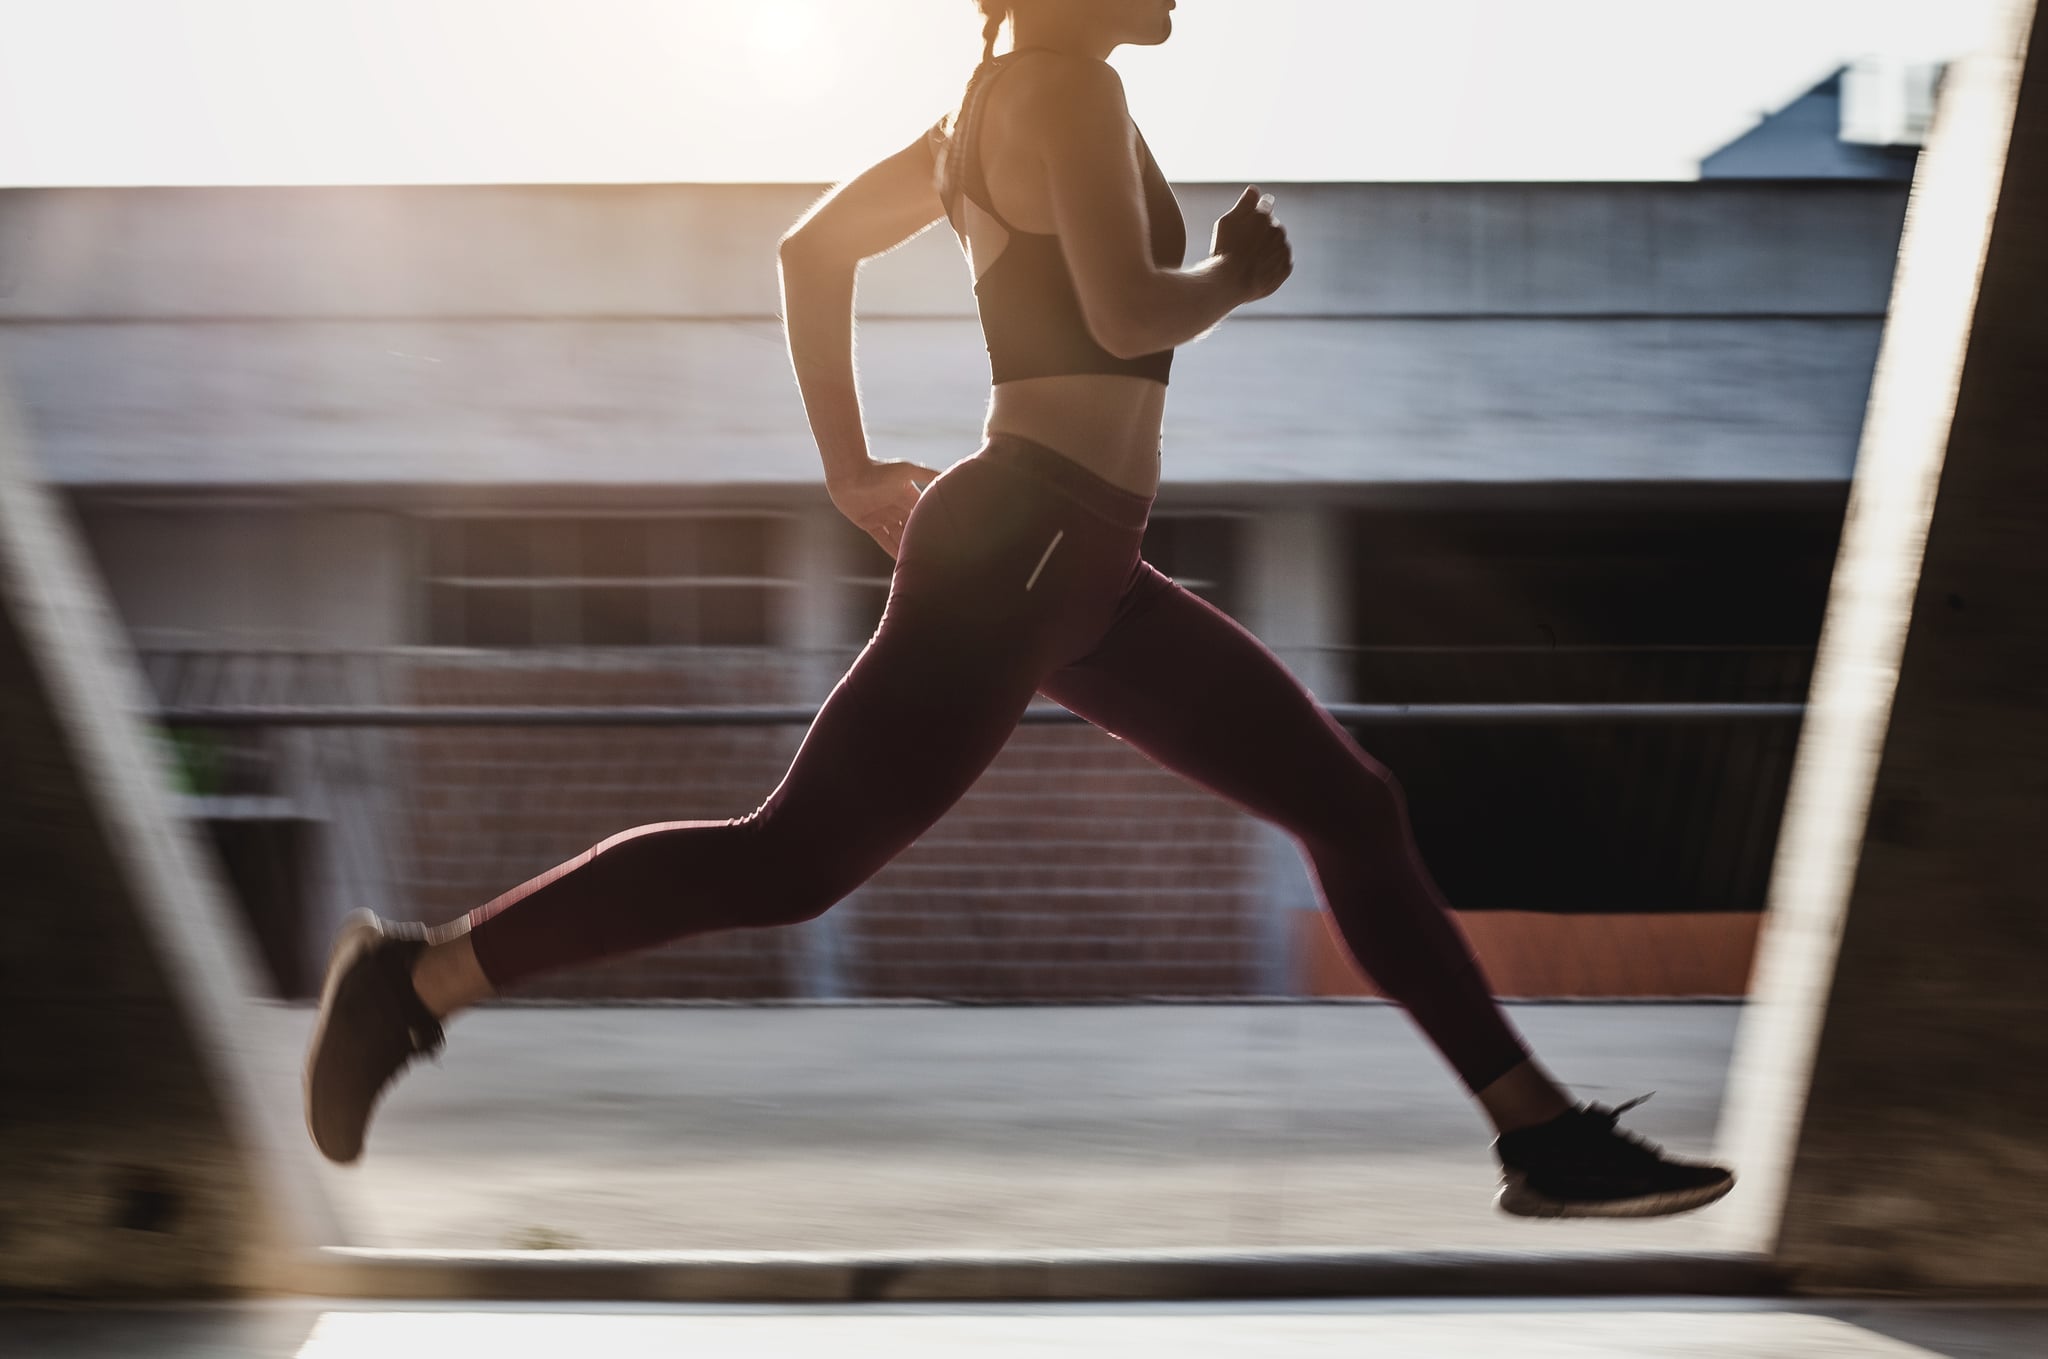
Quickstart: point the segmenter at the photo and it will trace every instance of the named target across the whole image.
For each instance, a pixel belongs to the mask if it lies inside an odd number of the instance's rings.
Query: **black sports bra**
[[[963,195],[1008,231],[1009,242],[974,284],[994,384],[1034,377],[1087,373],[1131,375],[1167,383],[1174,351],[1170,349],[1122,360],[1097,343],[1089,330],[1057,234],[1022,231],[994,210],[979,153],[980,114],[993,80],[1019,53],[1015,51],[982,64],[970,81],[950,138],[943,118],[931,130],[940,196],[952,225],[965,248],[968,234],[959,205]],[[1154,263],[1161,267],[1181,267],[1186,253],[1185,223],[1170,187],[1140,134],[1139,147]]]

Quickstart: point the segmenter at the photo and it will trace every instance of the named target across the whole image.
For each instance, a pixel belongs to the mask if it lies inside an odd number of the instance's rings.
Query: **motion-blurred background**
[[[823,186],[912,139],[956,97],[980,43],[967,0],[303,6],[1,2],[0,351],[35,458],[74,516],[151,685],[183,815],[203,829],[262,962],[282,1053],[302,1045],[330,936],[350,908],[439,923],[631,824],[742,815],[774,787],[804,728],[755,718],[698,726],[620,708],[814,707],[878,618],[890,563],[828,502],[781,342],[773,246]],[[1710,1134],[1771,869],[1915,165],[1949,60],[1980,40],[1989,4],[1429,5],[1184,3],[1174,44],[1116,58],[1198,241],[1248,180],[1274,190],[1300,264],[1290,285],[1181,357],[1147,556],[1252,627],[1403,781],[1424,855],[1503,994],[1523,1020],[1567,1084],[1609,1100],[1658,1086],[1648,1127],[1695,1144]],[[690,941],[536,981],[509,998],[578,1008],[485,1007],[452,1029],[449,1067],[399,1088],[347,1188],[368,1240],[403,1245],[712,1245],[1462,1243],[1495,1239],[1482,1132],[1441,1067],[1388,1007],[1229,1005],[1370,996],[1323,921],[1293,845],[1087,727],[1030,723],[965,800],[912,850],[815,924]],[[864,270],[858,355],[874,452],[943,467],[975,449],[987,378],[965,267],[943,227]],[[763,1009],[599,1008],[618,1001],[835,1002]],[[1015,1002],[987,1011],[837,1002]],[[1433,707],[1505,704],[1483,720]]]

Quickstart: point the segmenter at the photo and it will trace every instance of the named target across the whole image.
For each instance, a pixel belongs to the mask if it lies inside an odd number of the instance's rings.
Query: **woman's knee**
[[[1310,850],[1333,849],[1340,853],[1377,839],[1403,834],[1408,823],[1405,791],[1396,777],[1382,765],[1360,765],[1318,799],[1317,804],[1296,833]]]
[[[771,884],[747,906],[750,917],[745,923],[765,927],[781,927],[803,924],[820,918],[851,893],[851,889],[841,889],[833,885],[814,881],[797,880]]]
[[[1365,749],[1349,731],[1345,731],[1343,741],[1356,782],[1363,786],[1372,784],[1389,791],[1398,798],[1402,791],[1400,782],[1391,769]]]
[[[641,900],[664,925],[672,918],[690,933],[708,929],[775,926],[802,923],[821,916],[858,885],[826,844],[792,844],[791,828],[780,824],[769,805],[745,816],[722,822],[666,822],[631,828],[594,847],[587,858],[594,888],[617,901]]]
[[[833,845],[813,835],[809,843],[798,843],[787,818],[776,817],[777,805],[771,801],[733,824],[744,846],[742,857],[747,865],[735,887],[734,909],[743,913],[745,925],[767,927],[797,925],[818,919],[853,891],[862,875]]]

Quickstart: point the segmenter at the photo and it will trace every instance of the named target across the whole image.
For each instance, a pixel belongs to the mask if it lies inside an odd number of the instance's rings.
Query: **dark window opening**
[[[1734,508],[1694,505],[1675,498],[1624,508],[1361,509],[1349,515],[1350,697],[1361,703],[1469,704],[1802,703],[1807,692],[1842,520],[1841,503]],[[1761,910],[1799,729],[1796,720],[1657,724],[1597,718],[1536,725],[1412,725],[1358,728],[1354,734],[1404,785],[1418,842],[1449,901],[1459,908],[1573,912]]]
[[[765,647],[776,642],[777,594],[795,586],[783,565],[788,559],[782,518],[771,515],[440,516],[425,520],[427,576],[423,612],[426,644],[489,648],[701,646]]]

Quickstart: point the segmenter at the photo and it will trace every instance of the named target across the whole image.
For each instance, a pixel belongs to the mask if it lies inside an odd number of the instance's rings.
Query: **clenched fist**
[[[1227,260],[1244,288],[1246,302],[1274,294],[1292,273],[1292,255],[1286,232],[1271,215],[1273,197],[1249,186],[1232,209],[1216,222],[1211,252]]]

